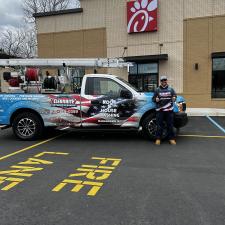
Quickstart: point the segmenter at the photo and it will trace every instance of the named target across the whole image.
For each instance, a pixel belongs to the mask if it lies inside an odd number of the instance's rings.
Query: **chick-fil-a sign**
[[[128,33],[137,33],[142,32],[157,31],[157,18],[158,0],[138,0],[134,1],[131,1],[127,2],[127,27]]]

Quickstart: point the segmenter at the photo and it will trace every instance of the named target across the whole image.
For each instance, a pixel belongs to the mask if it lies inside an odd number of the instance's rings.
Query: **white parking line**
[[[225,129],[221,126],[214,120],[209,116],[206,116],[210,121],[211,122],[219,129],[224,133],[225,133]]]

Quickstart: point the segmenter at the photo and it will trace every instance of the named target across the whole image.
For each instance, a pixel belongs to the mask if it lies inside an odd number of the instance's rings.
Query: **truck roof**
[[[99,77],[110,78],[114,77],[112,78],[118,77],[116,75],[108,74],[87,74],[84,76],[89,77]]]

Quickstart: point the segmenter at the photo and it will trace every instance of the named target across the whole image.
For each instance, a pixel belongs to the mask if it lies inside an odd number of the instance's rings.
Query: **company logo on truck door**
[[[127,27],[128,33],[137,33],[142,32],[157,31],[157,16],[158,0],[137,0],[135,1],[127,2]]]
[[[51,99],[51,104],[52,106],[61,107],[74,107],[76,103],[76,99],[71,98],[63,96],[62,97],[52,98]]]

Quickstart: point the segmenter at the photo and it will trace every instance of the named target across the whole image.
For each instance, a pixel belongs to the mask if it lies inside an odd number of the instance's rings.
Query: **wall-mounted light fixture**
[[[164,43],[160,43],[159,45],[160,51],[160,55],[161,55],[163,44]]]
[[[199,70],[199,64],[197,63],[194,64],[194,69],[197,70]]]
[[[129,47],[124,47],[124,52],[123,50],[122,59],[124,57],[125,53],[128,48]]]

